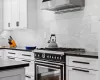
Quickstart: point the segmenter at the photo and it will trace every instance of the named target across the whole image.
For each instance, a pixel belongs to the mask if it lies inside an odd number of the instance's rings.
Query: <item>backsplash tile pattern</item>
[[[12,34],[18,45],[22,46],[31,45],[29,46],[37,45],[39,47],[43,47],[48,46],[47,40],[48,41],[50,37],[51,32],[52,33],[55,33],[57,37],[57,42],[60,48],[61,47],[68,47],[85,48],[90,51],[98,51],[98,41],[97,34],[95,28],[96,26],[97,28],[100,24],[99,22],[98,24],[98,19],[99,19],[98,15],[100,12],[100,11],[96,10],[98,8],[97,4],[100,5],[94,0],[86,0],[86,6],[84,10],[82,11],[73,12],[69,13],[59,14],[55,14],[52,12],[48,11],[44,11],[40,10],[41,6],[40,7],[41,1],[42,0],[37,0],[37,9],[38,7],[37,14],[38,16],[37,21],[37,29],[36,31],[32,30],[22,31],[14,31]]]

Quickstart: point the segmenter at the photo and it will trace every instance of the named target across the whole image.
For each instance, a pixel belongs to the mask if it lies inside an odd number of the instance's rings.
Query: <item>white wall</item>
[[[84,10],[83,11],[73,12],[61,14],[54,14],[53,12],[45,11],[40,10],[41,6],[40,8],[41,2],[43,0],[38,0],[38,29],[40,32],[40,34],[46,32],[47,38],[47,40],[49,35],[50,37],[50,33],[55,33],[57,36],[57,44],[58,42],[59,46],[68,47],[80,47],[85,48],[91,51],[97,51],[98,49],[97,45],[98,45],[97,33],[95,27],[97,27],[99,25],[98,22],[100,18],[99,14],[100,14],[99,8],[100,8],[99,4],[100,2],[99,0],[86,0],[86,6]],[[43,35],[41,38],[43,39]]]
[[[38,16],[37,21],[37,26],[36,30],[30,31],[16,31],[13,33],[12,33],[14,38],[19,46],[30,45],[37,45],[39,47],[44,47],[48,45],[47,42],[49,39],[51,33],[55,33],[57,37],[57,42],[60,48],[61,47],[78,47],[85,48],[90,51],[98,51],[98,46],[97,32],[95,28],[98,26],[99,26],[99,20],[100,18],[99,13],[100,15],[99,6],[99,0],[86,0],[86,6],[84,10],[83,11],[73,12],[61,14],[55,14],[52,12],[39,10],[41,9],[41,4],[42,0],[37,0],[37,14]]]

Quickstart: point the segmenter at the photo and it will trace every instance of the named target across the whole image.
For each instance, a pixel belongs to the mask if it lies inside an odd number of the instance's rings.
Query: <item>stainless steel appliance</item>
[[[66,61],[64,53],[65,51],[80,50],[80,49],[65,48],[40,48],[42,49],[34,50],[35,58],[35,80],[66,80],[65,76],[66,78],[66,71],[65,73],[66,70],[66,66],[65,68],[66,64],[65,65]]]
[[[63,10],[67,12],[68,11],[75,11],[83,9],[85,5],[85,0],[42,0],[43,9],[42,7],[43,11],[44,10],[57,11],[55,12],[59,11],[63,11]]]
[[[47,42],[49,43],[48,47],[51,48],[57,48],[58,46],[56,42],[56,35],[55,34],[51,34],[50,40]]]

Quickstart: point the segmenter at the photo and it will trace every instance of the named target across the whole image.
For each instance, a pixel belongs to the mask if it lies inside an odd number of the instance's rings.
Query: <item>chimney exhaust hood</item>
[[[82,10],[84,8],[85,4],[85,0],[43,0],[42,3],[43,6],[42,9],[43,10],[55,11],[56,13],[59,12],[66,12],[73,11]]]

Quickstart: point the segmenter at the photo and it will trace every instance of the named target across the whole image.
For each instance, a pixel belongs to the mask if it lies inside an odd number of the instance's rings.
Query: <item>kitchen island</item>
[[[0,59],[0,80],[25,80],[25,71],[24,67],[26,67],[30,65],[28,63],[24,63],[17,61],[10,60],[6,60]]]

